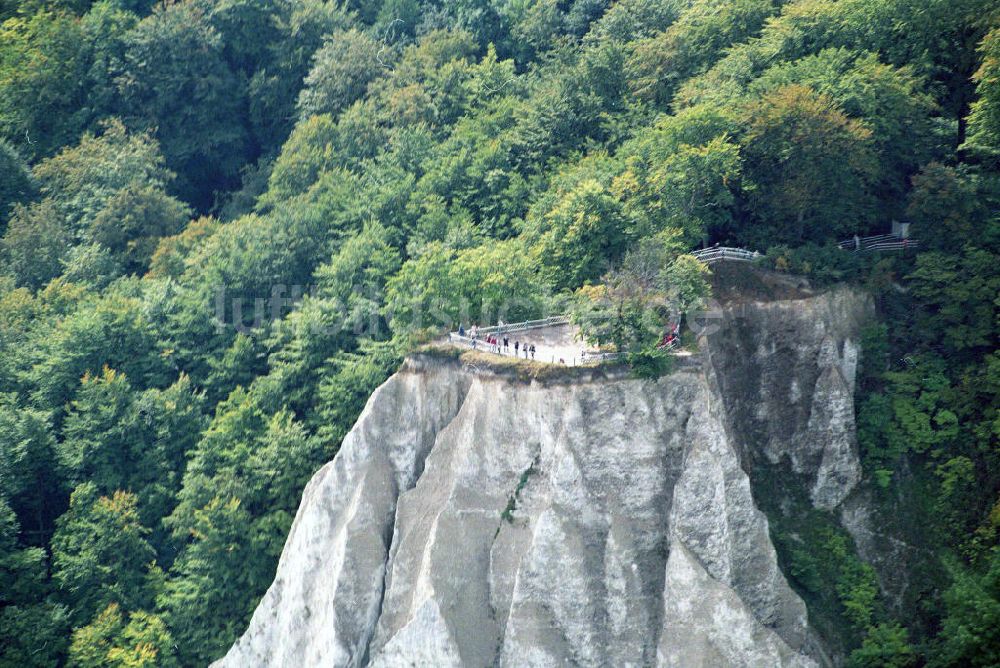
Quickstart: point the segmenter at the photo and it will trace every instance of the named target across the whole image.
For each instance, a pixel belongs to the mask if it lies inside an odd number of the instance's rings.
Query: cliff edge
[[[338,453],[308,484],[272,584],[243,636],[215,666],[647,666],[809,666],[829,664],[822,642],[808,624],[805,606],[781,573],[764,516],[750,491],[755,460],[786,461],[810,483],[809,495],[816,507],[837,510],[861,478],[854,436],[853,389],[859,329],[873,314],[867,297],[843,288],[813,296],[722,305],[695,361],[654,382],[607,374],[528,382],[433,356],[415,355],[375,393]]]

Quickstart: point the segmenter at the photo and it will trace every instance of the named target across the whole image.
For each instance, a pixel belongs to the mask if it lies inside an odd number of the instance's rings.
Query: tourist
[[[514,356],[516,357],[518,356],[519,344],[520,346],[519,341],[515,341],[514,346]]]
[[[460,324],[458,331],[458,335],[461,337],[465,337],[465,332],[464,325]]]
[[[509,337],[504,335],[503,340],[503,349],[504,353],[510,352],[509,351]]]
[[[534,360],[535,358],[536,349],[534,344],[533,343],[530,347],[531,359]]]

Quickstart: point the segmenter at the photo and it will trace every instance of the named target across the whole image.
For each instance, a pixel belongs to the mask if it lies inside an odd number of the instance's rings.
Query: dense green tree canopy
[[[890,605],[835,519],[814,517],[790,533],[775,521],[774,533],[786,574],[852,666],[989,665],[996,662],[997,558],[1000,535],[1000,363],[998,359],[1000,218],[1000,17],[992,0],[460,0],[348,0],[0,0],[0,665],[203,665],[219,657],[242,630],[269,581],[304,484],[333,455],[369,396],[414,345],[461,323],[511,321],[570,310],[591,342],[627,350],[634,367],[662,368],[656,346],[678,318],[687,324],[709,296],[710,275],[689,251],[716,243],[764,251],[771,268],[804,273],[815,283],[851,280],[871,291],[883,324],[865,335],[857,397],[858,440],[871,497],[913,545],[913,592]],[[890,256],[836,250],[832,242],[888,232],[892,221],[907,221],[918,246]]]
[[[76,489],[71,496],[69,510],[59,521],[52,541],[54,580],[66,598],[74,602],[73,615],[80,620],[89,620],[91,615],[101,611],[110,603],[117,603],[127,609],[137,610],[148,604],[148,592],[145,581],[156,553],[145,537],[149,530],[140,524],[136,497],[120,490],[109,497],[99,496],[95,484],[85,483]]]
[[[338,113],[363,95],[369,82],[387,69],[392,61],[392,56],[381,43],[356,29],[332,33],[324,45],[316,52],[313,67],[305,81],[305,87],[300,95],[299,102],[300,113],[305,117],[322,113]]]
[[[34,188],[30,173],[17,152],[6,140],[0,140],[0,231],[4,230],[11,208],[16,204],[21,203],[30,197]]]
[[[994,161],[1000,153],[1000,27],[990,32],[984,39],[980,48],[982,59],[980,67],[975,76],[979,97],[973,104],[969,118],[969,129],[968,144],[973,150]]]
[[[200,8],[193,1],[160,5],[127,35],[123,69],[115,80],[128,119],[138,127],[153,130],[163,146],[167,164],[181,175],[180,193],[202,205],[218,190],[231,185],[241,165],[250,155],[245,112],[242,108],[239,80],[226,61],[221,37]]]
[[[750,206],[763,222],[768,236],[801,241],[845,236],[865,228],[872,215],[872,183],[876,172],[875,157],[871,149],[872,132],[839,110],[829,97],[798,85],[789,85],[775,90],[747,109],[747,127],[743,139]]]

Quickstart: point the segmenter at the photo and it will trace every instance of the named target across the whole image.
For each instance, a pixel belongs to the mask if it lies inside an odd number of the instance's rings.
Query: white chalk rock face
[[[823,661],[804,606],[779,569],[765,517],[755,505],[745,462],[749,448],[768,448],[767,457],[789,457],[814,480],[813,497],[818,506],[835,507],[858,481],[850,394],[857,351],[845,352],[846,339],[856,340],[856,326],[817,332],[814,324],[788,354],[802,374],[797,378],[800,411],[777,423],[787,437],[782,451],[776,434],[745,435],[738,429],[754,416],[731,416],[746,405],[723,396],[737,384],[720,371],[719,346],[761,348],[750,328],[738,344],[723,337],[708,342],[709,349],[656,382],[597,372],[541,383],[465,368],[459,362],[416,355],[374,394],[337,456],[308,484],[272,584],[243,636],[216,665],[235,668],[251,666],[811,666]],[[800,301],[821,316],[837,313],[837,294]]]
[[[706,572],[697,559],[682,543],[673,544],[668,562],[665,588],[664,633],[660,639],[657,665],[672,668],[708,668],[716,666],[814,666],[814,661],[794,651],[772,630],[762,625],[735,592],[714,579]]]

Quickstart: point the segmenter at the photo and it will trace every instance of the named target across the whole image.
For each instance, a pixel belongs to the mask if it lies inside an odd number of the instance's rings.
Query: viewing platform
[[[449,344],[488,354],[515,359],[568,366],[590,366],[623,358],[627,353],[601,351],[590,348],[582,341],[579,328],[570,322],[566,316],[554,316],[549,318],[478,328],[476,338],[472,338],[471,331],[449,332],[448,339]],[[689,351],[680,350],[676,343],[661,347],[680,357],[692,356]],[[491,337],[497,338],[500,344],[496,346],[487,341]],[[535,347],[534,356],[530,351],[530,345]],[[504,338],[508,338],[508,346],[503,345]],[[529,352],[525,354],[524,345],[529,346]]]

